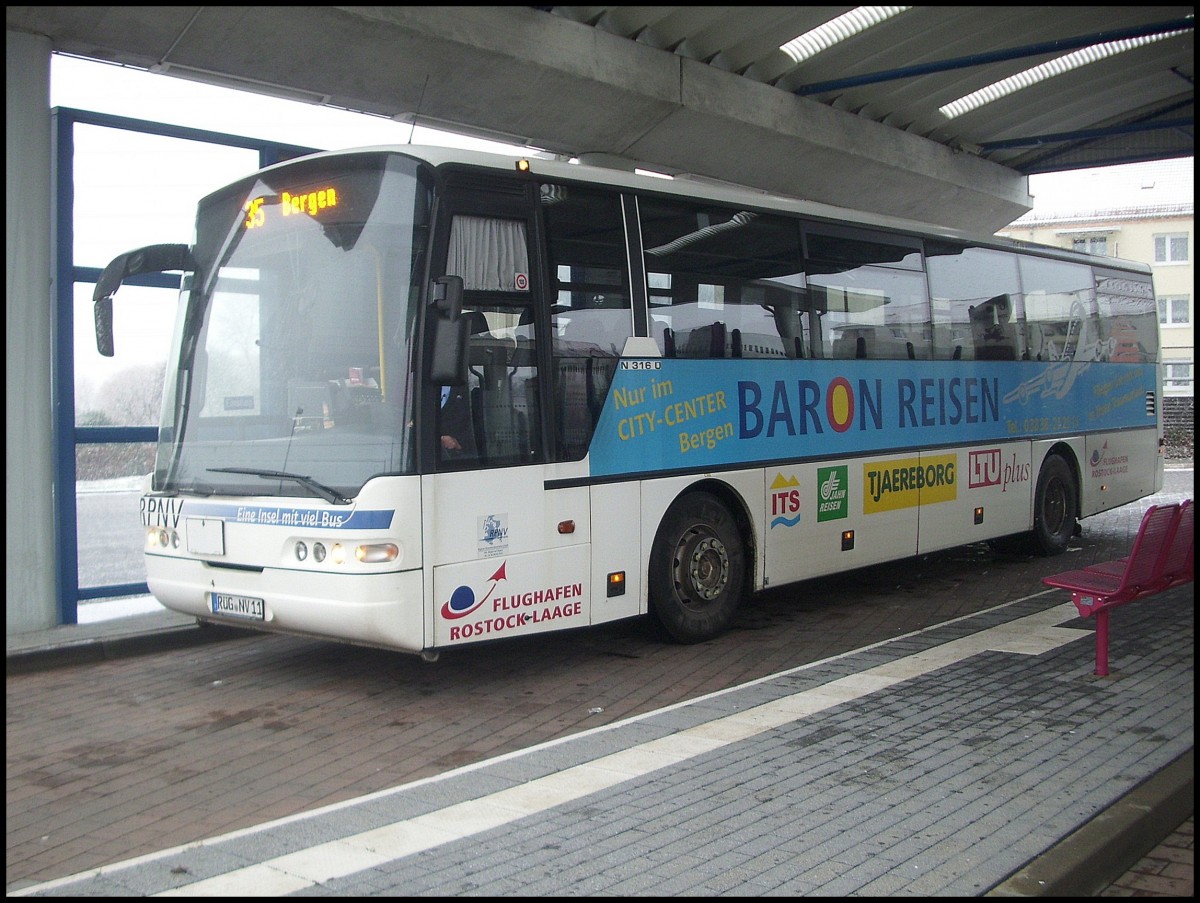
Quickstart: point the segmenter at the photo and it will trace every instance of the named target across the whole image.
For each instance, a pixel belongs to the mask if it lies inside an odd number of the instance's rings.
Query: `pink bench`
[[[1108,614],[1111,609],[1194,580],[1194,507],[1191,499],[1182,503],[1152,506],[1145,512],[1132,548],[1128,557],[1042,578],[1045,585],[1069,590],[1081,617],[1096,617],[1096,675],[1108,676]]]

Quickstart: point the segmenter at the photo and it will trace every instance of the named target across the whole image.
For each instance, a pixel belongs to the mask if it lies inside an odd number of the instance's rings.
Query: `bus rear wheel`
[[[661,524],[651,552],[648,582],[651,614],[668,636],[676,642],[690,644],[713,638],[728,629],[734,618],[744,590],[746,554],[735,519],[726,506],[710,493],[696,492],[678,498],[668,510]]]
[[[1056,555],[1065,551],[1071,537],[1075,534],[1077,527],[1078,493],[1072,469],[1060,455],[1055,454],[1046,459],[1040,471],[1034,497],[1034,519],[1032,537],[1035,552],[1048,556]]]

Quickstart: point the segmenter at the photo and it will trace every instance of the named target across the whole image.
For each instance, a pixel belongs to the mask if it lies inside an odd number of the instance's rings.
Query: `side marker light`
[[[607,577],[607,597],[611,598],[624,595],[625,591],[625,582],[626,576],[624,571],[609,573]]]

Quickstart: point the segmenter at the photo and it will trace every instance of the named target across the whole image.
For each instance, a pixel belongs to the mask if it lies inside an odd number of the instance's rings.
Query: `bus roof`
[[[1151,270],[1148,264],[1114,257],[1101,257],[1058,247],[993,235],[979,235],[936,224],[856,210],[774,193],[700,176],[664,177],[540,156],[538,152],[509,154],[448,147],[407,145],[381,145],[317,152],[302,159],[345,156],[367,153],[395,153],[421,160],[436,168],[473,167],[511,173],[515,171],[518,161],[528,161],[531,174],[552,180],[601,185],[645,193],[663,194],[739,205],[933,238],[967,242],[999,249],[1028,252],[1089,264],[1149,274]],[[268,168],[287,166],[300,158],[294,158]]]

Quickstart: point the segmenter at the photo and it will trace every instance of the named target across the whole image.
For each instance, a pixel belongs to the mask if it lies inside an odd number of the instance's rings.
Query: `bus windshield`
[[[418,174],[419,162],[397,154],[375,153],[345,159],[327,155],[277,167],[207,197],[199,207],[194,257],[198,268],[184,291],[173,342],[174,365],[167,376],[153,489],[186,493],[318,497],[345,503],[372,475],[406,473],[412,469],[412,391],[409,355],[415,328],[419,282],[424,266],[430,203],[429,182]]]

